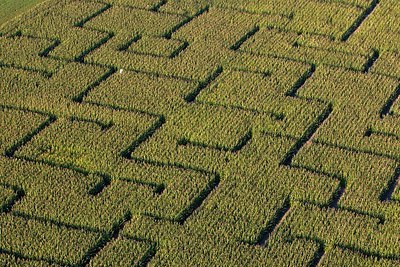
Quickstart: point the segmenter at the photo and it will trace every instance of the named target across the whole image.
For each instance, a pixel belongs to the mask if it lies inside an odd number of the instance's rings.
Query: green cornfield
[[[0,266],[351,266],[400,266],[400,0],[76,0],[10,1],[0,1]]]

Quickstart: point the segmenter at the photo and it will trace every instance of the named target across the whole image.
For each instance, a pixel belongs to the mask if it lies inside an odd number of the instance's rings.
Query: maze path
[[[393,0],[303,0],[299,1],[141,0],[63,0],[49,1],[0,29],[0,265],[130,266],[205,266],[306,266],[357,265],[396,266],[400,264],[399,230],[400,166],[398,31],[399,3]]]

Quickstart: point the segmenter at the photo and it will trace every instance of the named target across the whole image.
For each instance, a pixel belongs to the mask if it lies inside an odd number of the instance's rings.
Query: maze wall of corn
[[[400,1],[393,0],[54,0],[48,0],[0,27],[0,266],[400,266]]]

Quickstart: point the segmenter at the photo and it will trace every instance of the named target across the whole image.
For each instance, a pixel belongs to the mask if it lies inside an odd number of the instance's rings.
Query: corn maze
[[[2,26],[0,34],[0,265],[9,266],[400,266],[400,2],[395,0],[138,0],[50,0]]]

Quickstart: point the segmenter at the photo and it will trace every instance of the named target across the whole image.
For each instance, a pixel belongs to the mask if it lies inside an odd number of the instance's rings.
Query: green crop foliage
[[[27,0],[29,1],[23,0],[4,0],[0,5],[0,24],[2,24],[8,21],[13,18],[13,17],[26,11],[41,2],[43,2],[43,0]]]
[[[1,109],[0,112],[2,119],[0,125],[1,132],[0,143],[0,149],[2,154],[4,155],[8,153],[15,147],[16,147],[21,140],[28,135],[33,133],[37,128],[42,123],[46,120],[46,117],[39,114],[28,112],[12,110],[13,109]]]
[[[399,248],[398,237],[394,236],[392,231],[396,231],[396,225],[387,223],[385,230],[378,230],[379,220],[376,218],[362,218],[362,215],[354,214],[347,211],[337,211],[304,205],[296,205],[283,223],[281,231],[289,234],[289,231],[285,231],[286,225],[290,225],[290,236],[308,236],[313,239],[323,240],[324,244],[328,247],[347,243],[349,247],[358,250],[373,254],[378,253],[389,258],[395,256]],[[365,244],[374,244],[374,246],[365,246]]]
[[[23,253],[28,257],[39,259],[45,259],[51,262],[57,263],[78,264],[96,243],[100,241],[101,235],[80,230],[72,229],[49,225],[32,220],[28,220],[10,215],[0,215],[1,235],[1,239],[0,244],[3,250],[12,253],[19,254]],[[30,231],[24,231],[28,229]]]
[[[130,71],[123,70],[122,73],[116,73],[89,93],[85,99],[85,101],[134,110],[139,110],[157,114],[164,114],[172,111],[185,104],[184,98],[198,87],[198,83],[183,80],[179,81],[173,79],[147,75]]]
[[[379,58],[376,63],[371,70],[372,71],[379,74],[383,75],[387,75],[392,77],[399,78],[400,76],[398,64],[399,64],[399,57],[398,53],[388,52],[384,52]]]
[[[300,36],[293,32],[288,32],[272,29],[264,29],[253,39],[243,45],[242,49],[253,53],[264,55],[276,56],[284,58],[288,58],[307,63],[319,65],[328,65],[330,66],[347,68],[355,70],[363,70],[365,62],[366,62],[370,53],[364,49],[357,47],[352,47],[344,43],[331,41],[329,38],[320,36],[308,38],[309,37]]]
[[[153,8],[159,4],[161,2],[158,0],[106,0],[108,1],[103,1],[105,2],[112,5],[120,5],[132,7],[136,8],[149,9]]]
[[[3,185],[0,188],[0,210],[5,211],[12,203],[15,200],[16,196],[16,192],[11,188],[10,188]]]
[[[400,2],[395,0],[62,0],[49,0],[0,26],[0,266],[400,266],[400,89],[399,36]]]
[[[195,14],[200,10],[201,10],[207,7],[209,3],[209,1],[203,0],[174,0],[170,1],[166,1],[166,3],[160,7],[160,11],[164,12],[180,14],[188,16],[191,16]]]
[[[147,54],[152,56],[165,57],[172,57],[176,54],[182,49],[186,46],[185,43],[178,40],[174,40],[162,38],[143,37],[131,45],[126,51],[136,53],[143,54]]]
[[[107,10],[97,17],[85,24],[86,27],[109,32],[110,31],[117,34],[134,33],[139,33],[151,35],[161,35],[171,29],[183,19],[183,17],[179,15],[157,13],[145,10],[136,10],[126,7],[115,6]]]
[[[350,251],[335,247],[330,250],[323,258],[320,263],[321,266],[330,266],[333,264],[337,264],[343,266],[366,266],[364,267],[371,266],[397,266],[399,263],[399,261],[393,261],[376,257],[366,257],[360,253],[354,252],[350,252]]]
[[[16,68],[31,70],[47,74],[51,73],[61,64],[55,60],[42,57],[39,56],[49,47],[54,43],[49,40],[40,39],[23,37],[17,37],[0,37],[1,49],[0,65],[12,66]],[[21,47],[24,47],[23,51],[21,51]]]
[[[338,205],[343,208],[373,215],[391,221],[398,219],[399,209],[397,203],[382,203],[381,198],[382,200],[389,189],[388,186],[393,182],[392,180],[397,178],[395,172],[393,171],[396,167],[396,163],[392,160],[350,152],[334,148],[323,148],[319,145],[312,145],[303,149],[294,159],[293,164],[301,166],[310,169],[340,177],[345,180],[346,185],[346,194],[339,200]],[[379,181],[374,177],[380,177]],[[368,195],[364,194],[368,191]]]
[[[52,264],[44,262],[45,261],[35,260],[29,260],[18,258],[18,257],[7,254],[1,254],[0,257],[0,264],[2,264],[4,266],[8,266],[17,267],[19,266],[28,267],[32,266],[37,267],[44,266],[46,267],[57,266],[56,264]]]
[[[151,249],[151,245],[131,239],[120,237],[113,242],[104,247],[100,253],[91,261],[90,266],[105,266],[103,265],[112,266],[133,266],[141,264],[145,258],[147,252]],[[118,255],[118,257],[114,256]]]
[[[399,38],[398,33],[399,25],[395,22],[399,13],[398,3],[394,0],[387,1],[372,1],[377,3],[373,11],[364,22],[360,26],[358,31],[354,32],[354,38],[349,39],[350,43],[357,45],[361,45],[363,43],[367,43],[371,46],[381,50],[386,51],[399,52],[399,43],[398,45]],[[382,16],[386,17],[383,21]]]

